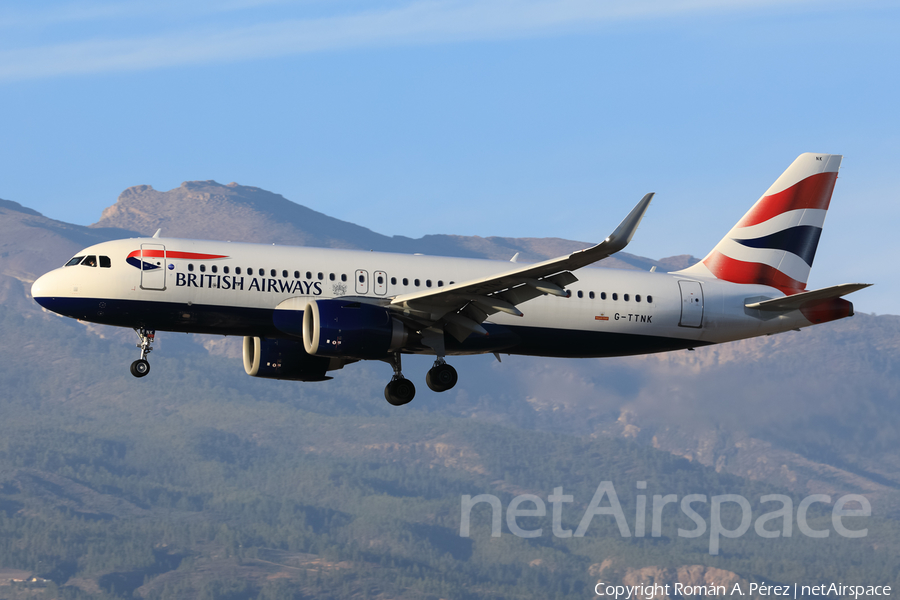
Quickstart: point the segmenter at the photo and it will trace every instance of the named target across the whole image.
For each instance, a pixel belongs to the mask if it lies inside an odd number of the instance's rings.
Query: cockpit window
[[[83,260],[84,256],[76,256],[69,260],[64,266],[68,267],[69,266],[73,266],[78,264]]]
[[[92,255],[90,255],[86,257],[82,263],[81,262],[82,266],[95,267],[97,266],[97,260],[96,256]]]
[[[101,268],[110,268],[111,266],[111,261],[109,257],[105,256],[100,256],[99,259]]]

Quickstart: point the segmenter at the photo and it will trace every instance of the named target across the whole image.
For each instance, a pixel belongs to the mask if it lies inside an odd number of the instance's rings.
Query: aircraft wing
[[[523,316],[517,305],[544,294],[567,296],[562,287],[578,280],[571,271],[592,264],[625,248],[632,238],[648,208],[654,194],[649,192],[641,199],[630,213],[604,241],[592,247],[564,256],[529,265],[524,265],[487,277],[456,283],[436,289],[399,295],[392,299],[390,307],[425,326],[443,325],[444,329],[461,341],[472,333],[487,334],[481,324],[489,315],[499,312]]]

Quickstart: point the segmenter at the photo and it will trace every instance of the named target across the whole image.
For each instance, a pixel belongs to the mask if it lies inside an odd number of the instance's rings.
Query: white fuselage
[[[75,265],[56,269],[38,279],[32,293],[42,305],[58,313],[88,321],[136,328],[267,337],[290,337],[273,326],[272,313],[279,304],[291,298],[326,299],[340,297],[359,297],[371,302],[389,302],[392,297],[495,274],[509,268],[510,262],[359,251],[174,239],[142,238],[105,242],[83,250],[78,256],[98,256],[97,266]],[[473,339],[447,346],[447,354],[489,352],[576,357],[625,355],[679,349],[787,331],[812,324],[798,309],[777,315],[744,308],[748,301],[782,297],[779,289],[674,274],[585,267],[576,272],[578,281],[567,286],[570,298],[544,295],[520,304],[522,318],[500,312],[492,315],[485,324],[497,343]],[[158,250],[159,260],[143,259],[151,248]],[[100,265],[99,257],[108,257],[107,266]],[[405,350],[428,352],[427,348]]]

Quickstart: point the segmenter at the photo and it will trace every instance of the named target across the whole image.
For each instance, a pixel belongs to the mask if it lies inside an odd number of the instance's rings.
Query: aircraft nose
[[[45,309],[61,315],[79,319],[85,319],[92,314],[96,314],[97,306],[96,301],[79,297],[77,283],[73,281],[72,276],[73,272],[69,269],[60,268],[45,274],[38,278],[32,285],[31,293],[34,300]],[[80,275],[76,270],[75,275]]]
[[[31,294],[34,300],[40,305],[48,309],[53,310],[53,297],[59,295],[58,286],[55,281],[55,272],[52,271],[39,277],[34,282],[31,289]]]

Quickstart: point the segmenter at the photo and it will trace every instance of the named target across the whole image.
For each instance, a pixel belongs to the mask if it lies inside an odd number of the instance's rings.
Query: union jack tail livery
[[[838,155],[806,153],[799,156],[743,217],[701,262],[681,273],[715,278],[735,283],[767,285],[778,289],[788,296],[805,290],[825,218],[837,177],[842,157]]]

